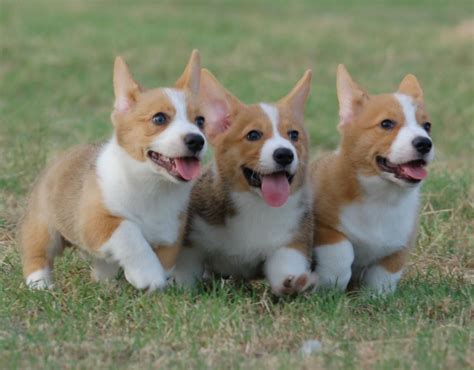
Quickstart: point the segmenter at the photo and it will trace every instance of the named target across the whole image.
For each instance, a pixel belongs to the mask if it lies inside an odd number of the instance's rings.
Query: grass
[[[468,1],[379,1],[317,2],[250,1],[162,2],[133,1],[2,1],[0,5],[1,86],[0,103],[0,358],[1,368],[249,368],[286,369],[295,368],[454,369],[473,368],[474,196],[473,180],[474,118],[474,4]],[[405,73],[416,73],[424,88],[427,107],[431,113],[437,157],[424,188],[420,234],[406,273],[395,295],[385,298],[373,298],[365,292],[355,295],[335,294],[305,295],[294,299],[274,300],[265,284],[258,282],[242,286],[220,280],[188,293],[173,289],[151,296],[133,290],[123,278],[107,286],[90,282],[88,263],[76,253],[67,252],[57,263],[55,289],[49,292],[28,292],[23,284],[14,237],[16,223],[24,207],[25,195],[39,171],[52,155],[72,145],[107,138],[111,131],[109,116],[112,103],[111,71],[114,55],[123,54],[139,80],[146,86],[170,85],[179,74],[193,47],[201,50],[204,65],[215,73],[228,88],[246,102],[276,99],[285,94],[308,66],[314,69],[313,92],[308,105],[307,122],[315,154],[337,146],[335,82],[335,66],[343,61],[358,82],[372,92],[393,91]],[[307,339],[320,339],[323,351],[313,356],[301,357],[299,347]]]

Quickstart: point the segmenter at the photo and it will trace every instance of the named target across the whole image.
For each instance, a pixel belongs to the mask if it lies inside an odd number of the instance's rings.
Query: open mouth
[[[155,151],[149,150],[147,154],[151,161],[158,166],[163,168],[171,175],[175,178],[181,181],[187,182],[192,180],[198,177],[200,173],[200,162],[198,158],[192,156],[184,157],[173,158],[167,157]]]
[[[290,185],[295,175],[292,175],[286,171],[279,171],[266,174],[260,173],[250,168],[244,166],[242,169],[244,176],[251,187],[255,187],[260,189],[262,193],[262,197],[267,204],[272,207],[279,207],[286,203],[290,194]]]
[[[427,172],[425,168],[427,164],[425,160],[421,159],[413,160],[405,163],[399,164],[395,164],[391,162],[386,158],[381,156],[377,156],[376,159],[377,164],[380,169],[385,172],[392,173],[398,178],[412,183],[417,183],[424,179],[427,175]]]

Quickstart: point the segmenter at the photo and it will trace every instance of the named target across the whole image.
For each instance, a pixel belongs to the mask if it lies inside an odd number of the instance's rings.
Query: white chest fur
[[[339,229],[348,237],[354,248],[354,266],[366,266],[379,259],[407,246],[415,226],[417,219],[419,196],[419,187],[407,188],[401,188],[395,184],[391,184],[384,180],[377,177],[364,178],[360,177],[359,180],[364,192],[363,199],[344,208],[341,214]]]
[[[286,246],[293,239],[295,230],[298,226],[305,210],[301,205],[302,197],[306,194],[301,190],[291,196],[285,205],[279,208],[272,208],[265,204],[263,200],[253,193],[235,193],[231,195],[236,212],[235,216],[227,218],[225,225],[221,226],[210,225],[203,219],[199,217],[194,219],[190,236],[193,246],[201,250],[208,265],[215,271],[225,274],[230,274],[244,276],[251,276],[259,263],[272,254],[279,248]]]
[[[179,233],[180,223],[180,215],[185,209],[188,203],[192,184],[174,184],[151,171],[148,163],[139,162],[130,157],[113,139],[104,148],[100,154],[97,163],[97,173],[105,205],[113,214],[121,216],[137,225],[148,242],[153,245],[170,245],[176,242]]]

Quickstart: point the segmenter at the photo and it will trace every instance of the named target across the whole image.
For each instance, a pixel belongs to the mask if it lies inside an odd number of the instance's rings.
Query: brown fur
[[[401,270],[405,264],[408,253],[409,248],[404,248],[396,252],[381,259],[378,263],[379,265],[384,267],[385,269],[391,273],[395,273]]]
[[[192,191],[189,213],[194,216],[195,215],[202,217],[206,222],[212,225],[224,225],[227,217],[232,217],[236,213],[229,195],[229,190],[227,182],[221,181],[219,177],[215,176],[211,167],[208,167],[198,180]]]
[[[184,242],[186,228],[187,224],[188,216],[188,211],[182,213],[180,217],[180,226],[178,238],[175,244],[170,246],[159,245],[154,247],[154,250],[160,261],[165,270],[170,270],[175,266],[178,256]]]
[[[20,241],[25,277],[32,272],[47,266],[52,267],[55,249],[60,248],[64,244],[61,237],[69,242],[92,250],[101,246],[110,236],[122,219],[110,215],[105,209],[102,203],[95,174],[95,162],[100,146],[96,145],[87,145],[75,147],[53,162],[46,170],[33,189],[29,198],[27,210],[20,229]]]

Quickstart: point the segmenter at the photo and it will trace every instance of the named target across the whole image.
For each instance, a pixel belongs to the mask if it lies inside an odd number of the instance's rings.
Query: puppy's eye
[[[162,125],[167,123],[168,119],[166,114],[162,112],[159,112],[155,114],[152,119],[152,122],[157,125]]]
[[[393,121],[389,119],[385,119],[380,123],[380,127],[381,127],[386,130],[391,130],[395,127],[396,123]]]
[[[255,130],[251,130],[246,136],[247,140],[251,141],[255,141],[259,140],[262,136],[263,135],[262,132]]]
[[[424,130],[428,133],[432,132],[431,131],[431,123],[429,122],[425,122],[423,125]]]
[[[299,132],[295,130],[292,130],[288,131],[288,136],[290,139],[291,140],[296,142],[298,140],[299,136]]]
[[[202,116],[197,116],[195,119],[195,124],[199,127],[197,128],[203,129],[204,127],[205,122],[205,118]]]

